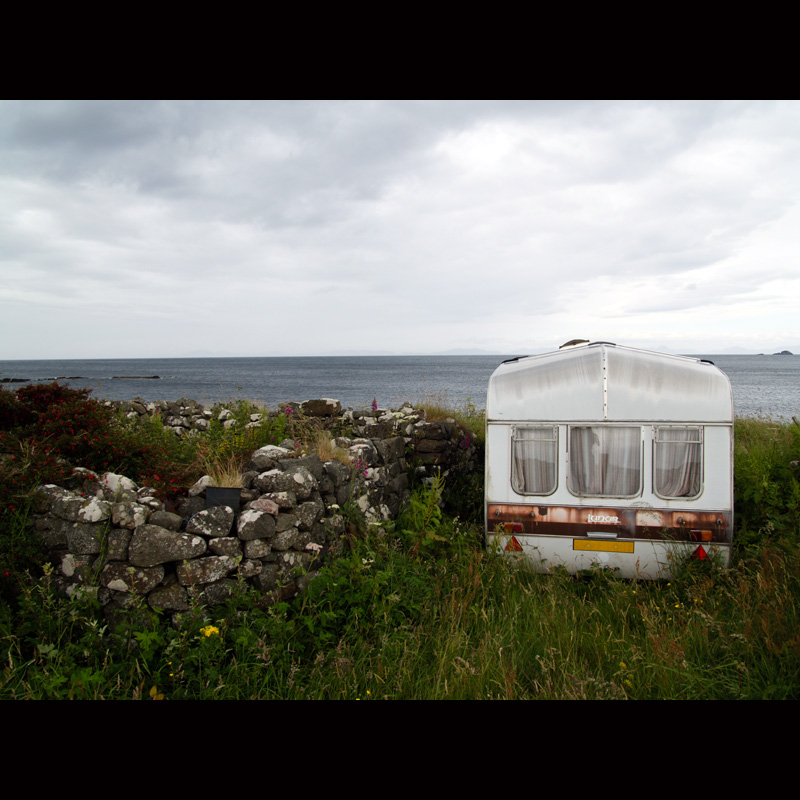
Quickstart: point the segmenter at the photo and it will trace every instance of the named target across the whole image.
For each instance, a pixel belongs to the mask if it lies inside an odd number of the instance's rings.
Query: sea
[[[489,377],[502,361],[524,354],[498,355],[275,357],[57,360],[0,360],[0,384],[9,390],[26,384],[7,381],[21,378],[31,382],[59,382],[74,388],[90,388],[95,399],[128,400],[139,397],[146,401],[192,399],[207,404],[245,398],[274,409],[280,402],[325,398],[338,399],[345,408],[368,408],[375,400],[381,408],[397,408],[405,401],[438,400],[455,407],[468,403],[484,409]],[[800,415],[800,355],[711,355],[694,356],[713,361],[731,380],[736,415],[787,420]]]

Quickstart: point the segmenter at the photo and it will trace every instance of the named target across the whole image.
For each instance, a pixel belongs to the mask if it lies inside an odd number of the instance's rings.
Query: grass
[[[800,458],[800,429],[766,420],[736,420],[735,435],[736,546],[731,568],[723,571],[708,563],[692,563],[667,582],[627,582],[605,572],[533,574],[527,564],[484,549],[481,527],[438,507],[439,484],[417,487],[407,511],[380,536],[363,524],[352,524],[337,553],[298,599],[267,605],[244,585],[224,607],[195,607],[176,628],[145,605],[137,602],[114,630],[90,591],[67,600],[55,593],[52,573],[21,580],[19,590],[0,604],[0,698],[187,699],[794,699],[800,697],[800,518],[798,514],[798,469],[791,464]],[[22,508],[3,516],[7,552],[22,553],[29,545]],[[228,431],[213,432],[221,451],[236,454],[253,443]],[[271,418],[272,434],[293,434],[286,414]]]
[[[215,453],[209,453],[201,456],[201,471],[211,478],[211,485],[215,487],[242,488],[243,484],[242,461],[241,457],[234,455],[219,455]]]
[[[112,636],[87,600],[64,602],[48,591],[47,578],[25,590],[24,613],[13,632],[3,620],[4,666],[0,697],[150,698],[151,688],[167,699],[755,699],[796,699],[799,687],[798,554],[764,548],[758,558],[743,560],[728,572],[691,571],[668,583],[633,583],[600,573],[574,578],[564,574],[538,575],[482,550],[474,540],[475,532],[446,521],[439,530],[447,535],[447,544],[424,558],[416,557],[401,536],[356,538],[298,600],[259,610],[245,594],[225,608],[200,609],[193,623],[178,631],[145,610]]]
[[[337,461],[347,466],[351,466],[351,459],[349,453],[345,450],[337,445],[333,439],[330,432],[326,430],[318,430],[313,432],[305,447],[309,454],[316,454],[322,462]]]
[[[454,407],[448,400],[446,391],[440,392],[428,392],[422,395],[414,404],[414,408],[424,410],[426,414],[426,420],[431,422],[442,421],[452,419],[465,429],[472,433],[473,437],[482,445],[485,441],[485,410],[476,406],[469,398]]]

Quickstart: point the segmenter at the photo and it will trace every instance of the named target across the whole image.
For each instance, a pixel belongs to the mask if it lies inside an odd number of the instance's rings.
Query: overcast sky
[[[541,353],[575,337],[691,354],[800,348],[800,103],[793,101],[428,101],[0,101],[0,359],[308,355],[353,353],[434,353],[462,349],[504,354]]]

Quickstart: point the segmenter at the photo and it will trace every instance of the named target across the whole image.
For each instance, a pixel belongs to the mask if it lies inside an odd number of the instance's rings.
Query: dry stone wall
[[[254,450],[247,465],[238,508],[209,502],[208,479],[201,479],[170,509],[147,487],[138,486],[126,476],[76,469],[69,484],[41,486],[36,494],[32,523],[48,549],[56,578],[64,592],[95,591],[109,618],[142,601],[178,619],[198,603],[220,605],[243,583],[257,590],[267,604],[301,591],[335,548],[349,525],[343,509],[355,509],[375,529],[398,515],[409,496],[409,466],[415,466],[423,480],[432,469],[483,469],[473,442],[453,421],[431,422],[409,405],[396,410],[342,411],[339,402],[325,399],[283,406],[327,422],[352,434],[333,438],[341,459],[327,461],[298,453],[292,440]],[[182,437],[202,428],[214,415],[197,402],[183,400],[173,404],[147,404],[138,400],[128,404],[127,413],[141,416],[157,414]],[[215,409],[223,424],[232,418]]]

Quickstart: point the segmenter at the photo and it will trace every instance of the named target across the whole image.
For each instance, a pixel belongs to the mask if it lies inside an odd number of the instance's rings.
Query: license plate
[[[583,551],[596,551],[618,553],[634,553],[634,542],[605,541],[580,539],[573,539],[573,549]]]

